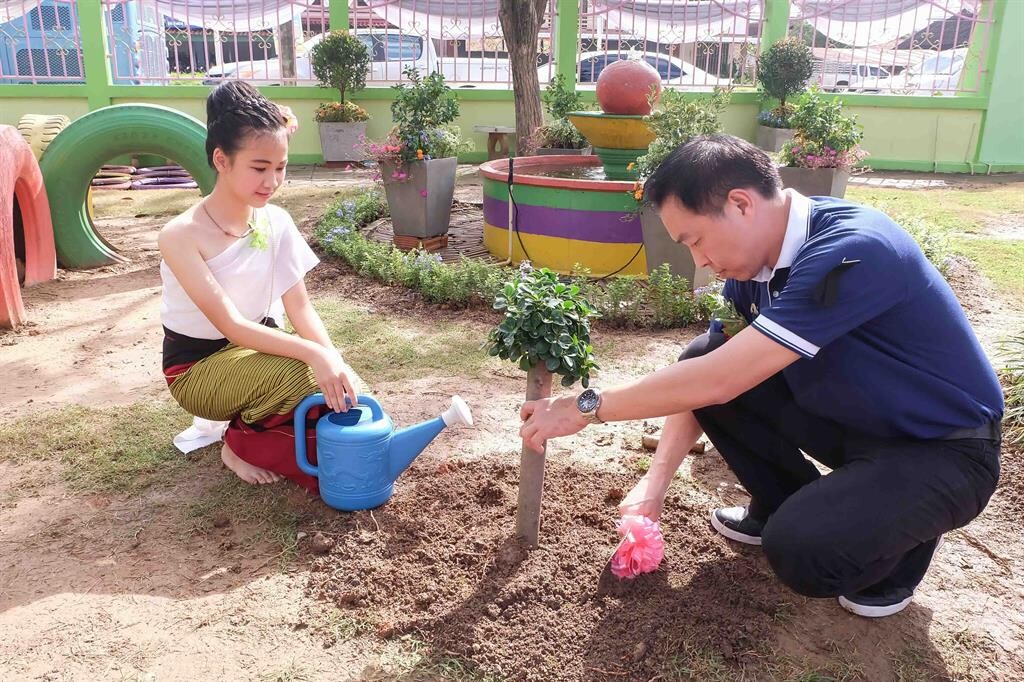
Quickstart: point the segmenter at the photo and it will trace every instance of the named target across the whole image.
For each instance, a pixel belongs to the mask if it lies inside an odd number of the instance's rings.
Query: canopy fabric
[[[976,14],[978,0],[792,0],[795,17],[802,18],[823,34],[834,41],[856,47],[884,45],[917,32],[936,22],[944,20],[965,10]]]
[[[500,37],[502,33],[498,13],[499,0],[370,0],[368,4],[372,12],[403,32],[436,39],[477,39],[487,37]]]
[[[629,37],[667,44],[685,43],[712,39],[722,35],[748,36],[750,21],[759,21],[762,15],[763,0],[594,0],[592,13],[596,16],[604,15],[608,29]]]

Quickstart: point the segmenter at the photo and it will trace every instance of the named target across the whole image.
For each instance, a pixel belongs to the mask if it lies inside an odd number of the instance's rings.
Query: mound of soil
[[[606,567],[618,540],[616,504],[636,477],[572,467],[557,461],[548,461],[541,548],[529,552],[513,538],[518,466],[477,461],[460,465],[419,463],[401,477],[394,499],[378,510],[340,516],[324,530],[336,540],[328,555],[312,559],[311,593],[333,602],[350,617],[372,621],[383,638],[410,633],[430,644],[435,652],[468,660],[481,670],[519,680],[652,679],[677,657],[712,651],[722,664],[739,669],[754,665],[770,640],[773,619],[793,597],[775,581],[758,550],[731,547],[709,527],[706,507],[697,508],[677,494],[670,495],[662,521],[667,545],[666,559],[657,571],[632,580],[618,580]]]

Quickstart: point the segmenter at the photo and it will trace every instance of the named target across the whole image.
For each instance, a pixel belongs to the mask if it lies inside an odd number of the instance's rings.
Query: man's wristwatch
[[[576,403],[577,408],[585,420],[589,424],[596,424],[605,423],[598,416],[597,412],[601,405],[602,399],[600,390],[594,387],[585,389],[577,398]]]

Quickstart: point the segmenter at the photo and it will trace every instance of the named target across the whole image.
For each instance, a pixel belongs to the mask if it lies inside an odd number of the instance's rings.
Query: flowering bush
[[[409,66],[404,73],[410,83],[394,85],[395,99],[392,105],[392,117],[396,124],[383,142],[365,142],[364,147],[366,154],[380,165],[382,172],[388,174],[383,180],[399,180],[408,178],[406,164],[416,161],[453,157],[469,149],[468,143],[462,141],[459,129],[451,123],[459,116],[459,105],[455,93],[445,85],[443,74],[433,73],[423,79],[415,68]]]
[[[366,110],[352,102],[336,102],[322,103],[317,107],[314,118],[316,122],[360,122],[368,120],[369,116]]]
[[[758,124],[771,128],[790,129],[790,118],[795,110],[794,106],[788,104],[773,109],[761,111],[758,116]]]
[[[834,168],[849,170],[868,155],[859,145],[864,133],[854,117],[842,114],[842,106],[837,97],[827,101],[816,87],[803,94],[790,120],[791,126],[795,131],[794,139],[786,143],[780,153],[780,158],[784,165],[807,168]]]

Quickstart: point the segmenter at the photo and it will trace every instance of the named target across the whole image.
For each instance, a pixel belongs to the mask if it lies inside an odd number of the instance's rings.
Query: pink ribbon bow
[[[623,537],[610,562],[611,571],[616,577],[631,579],[642,573],[652,572],[658,567],[664,556],[664,542],[659,523],[639,515],[625,515],[617,524],[618,531]]]

